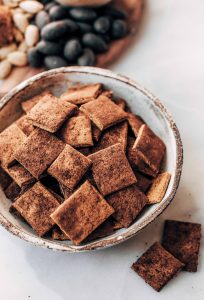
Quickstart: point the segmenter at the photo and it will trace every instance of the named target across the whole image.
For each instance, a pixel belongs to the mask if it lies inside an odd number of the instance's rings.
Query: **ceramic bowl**
[[[10,232],[24,240],[40,246],[55,250],[60,250],[70,252],[78,252],[104,248],[118,244],[132,237],[157,218],[165,209],[173,199],[177,190],[182,170],[183,157],[182,144],[177,127],[170,114],[161,102],[149,92],[134,81],[124,76],[115,74],[110,71],[98,68],[84,67],[67,67],[41,73],[23,82],[11,91],[0,100],[0,131],[1,131],[19,117],[22,113],[20,103],[46,89],[50,90],[57,96],[60,94],[75,82],[80,82],[85,84],[100,82],[104,84],[105,88],[113,90],[114,94],[119,97],[123,98],[127,101],[133,112],[141,116],[149,126],[153,129],[156,134],[160,136],[165,143],[167,148],[165,161],[163,168],[172,175],[168,188],[164,197],[160,203],[146,207],[140,215],[130,227],[126,229],[120,229],[110,236],[86,243],[80,246],[75,246],[68,242],[60,242],[38,237],[30,227],[25,223],[14,217],[9,211],[10,202],[5,196],[2,190],[0,193],[0,223]]]

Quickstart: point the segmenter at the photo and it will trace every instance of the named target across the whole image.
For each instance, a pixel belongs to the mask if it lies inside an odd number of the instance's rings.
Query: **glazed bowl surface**
[[[89,67],[67,67],[41,73],[23,82],[3,97],[0,101],[0,132],[19,117],[22,113],[20,103],[41,92],[47,89],[57,96],[67,89],[67,87],[79,82],[84,84],[101,82],[106,89],[111,89],[117,97],[124,98],[127,102],[133,112],[141,116],[156,134],[160,136],[165,143],[167,149],[163,169],[172,175],[166,194],[161,202],[145,208],[139,216],[129,228],[117,230],[114,234],[98,239],[94,241],[85,243],[79,246],[72,245],[68,242],[55,241],[39,237],[35,233],[27,224],[14,217],[9,211],[10,201],[5,197],[4,192],[0,189],[0,223],[10,232],[24,240],[39,246],[45,247],[50,249],[71,252],[76,252],[87,251],[95,249],[100,249],[118,244],[132,237],[157,218],[173,200],[179,184],[182,169],[183,159],[183,150],[179,132],[175,123],[171,116],[160,100],[153,95],[134,81],[124,76],[116,74],[110,71],[102,69]]]

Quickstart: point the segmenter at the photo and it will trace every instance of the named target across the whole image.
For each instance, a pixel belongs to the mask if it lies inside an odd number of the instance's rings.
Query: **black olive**
[[[108,32],[110,28],[110,19],[107,17],[101,17],[97,19],[96,19],[93,26],[94,26],[94,30],[98,33],[100,34],[104,34]]]
[[[122,37],[126,36],[128,31],[126,22],[122,20],[117,20],[113,21],[111,30],[111,34],[112,38],[117,39],[124,38]]]
[[[93,32],[93,28],[90,24],[82,22],[77,22],[78,28],[79,26],[80,33],[84,34],[85,33]]]
[[[68,61],[72,62],[76,61],[76,60],[82,52],[82,48],[80,43],[79,40],[75,39],[74,39],[67,41],[67,43],[65,44],[64,51],[64,56]]]
[[[92,33],[86,33],[82,38],[83,43],[86,47],[90,48],[96,53],[103,53],[107,51],[108,50],[108,46],[104,39],[97,35]]]
[[[68,12],[67,8],[62,6],[56,5],[57,6],[53,6],[49,11],[49,13],[51,20],[57,21],[55,20],[62,20],[62,19],[67,17],[68,16]]]
[[[37,50],[41,53],[45,55],[57,55],[61,53],[62,51],[62,45],[59,43],[49,41],[41,40],[36,46]]]
[[[35,68],[40,67],[43,65],[43,58],[44,58],[42,54],[35,48],[37,47],[33,47],[28,50],[28,61],[30,65],[30,66]]]
[[[95,62],[96,59],[95,56],[94,52],[91,49],[85,48],[82,55],[78,58],[77,63],[80,66],[93,66]]]
[[[47,56],[47,58],[46,56],[44,60],[44,64],[47,70],[48,69],[52,69],[57,68],[64,67],[68,65],[66,60],[64,59],[59,56]]]
[[[57,40],[67,34],[71,34],[75,33],[78,29],[78,28],[77,24],[73,21],[68,19],[65,20],[52,22],[43,27],[42,31],[41,32],[41,36],[43,39],[50,40]]]
[[[47,12],[42,10],[41,12],[40,10],[40,12],[36,14],[35,21],[35,25],[36,23],[37,27],[41,29],[50,22],[50,18]]]
[[[69,13],[72,18],[76,20],[81,22],[88,21],[88,22],[91,21],[95,20],[97,16],[97,14],[95,10],[90,8],[84,8],[80,7],[78,8],[74,8],[70,9]]]

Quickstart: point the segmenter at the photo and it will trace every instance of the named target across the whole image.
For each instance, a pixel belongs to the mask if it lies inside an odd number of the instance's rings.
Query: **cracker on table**
[[[5,170],[0,167],[0,185],[3,190],[4,190],[11,184],[12,180],[10,176],[5,172]]]
[[[106,197],[107,202],[113,207],[115,211],[113,215],[114,218],[121,224],[125,227],[127,228],[135,219],[147,203],[147,198],[145,194],[140,191],[136,185],[137,184],[134,184],[130,186],[120,190]]]
[[[60,132],[60,136],[63,141],[68,144],[76,148],[93,146],[92,131],[91,126],[91,122],[89,118],[85,116],[76,116],[78,117],[73,117],[67,120],[63,126]]]
[[[181,269],[183,268],[184,264],[177,259],[167,251],[157,242],[156,242],[132,265],[132,269],[140,276],[144,279],[146,283],[147,283],[158,292],[174,277],[178,274]]]
[[[77,245],[81,243],[85,239],[101,224],[114,212],[113,208],[109,205],[97,190],[87,181],[76,191],[62,204],[60,206],[51,216],[54,221],[61,229],[64,233],[68,235],[74,244]]]
[[[27,137],[17,125],[13,123],[2,132],[0,134],[0,160],[1,166],[6,168],[7,167],[11,165],[15,162],[15,158],[14,155],[18,148],[26,141]]]
[[[82,177],[86,172],[90,166],[91,164],[91,160],[69,145],[67,143],[64,149],[50,167],[49,166],[48,173],[51,175],[56,178],[59,182],[63,184],[70,189],[73,189],[78,183]]]
[[[168,187],[169,182],[171,177],[170,173],[166,172],[159,174],[153,181],[152,185],[147,193],[148,203],[148,204],[152,204],[160,202],[163,198],[165,194]]]
[[[150,187],[152,183],[152,179],[148,177],[147,177],[143,174],[137,171],[136,172],[133,168],[133,170],[137,179],[137,187],[144,193],[148,192],[147,191]]]
[[[131,166],[134,171],[138,171],[144,174],[152,177],[156,177],[158,172],[156,172],[150,168],[150,166],[146,164],[142,158],[137,150],[133,148],[133,146],[135,142],[135,138],[128,136],[127,149],[127,154],[128,160]]]
[[[22,102],[21,104],[22,110],[26,113],[28,113],[38,102],[43,100],[47,98],[45,97],[50,97],[52,95],[51,92],[47,91],[45,91],[27,100]]]
[[[80,86],[75,88],[69,88],[68,91],[64,92],[61,96],[60,99],[68,101],[71,103],[77,104],[77,105],[89,102],[97,98],[102,91],[102,85],[99,83],[95,84],[93,84]]]
[[[161,163],[164,156],[166,147],[162,140],[156,135],[154,133],[146,124],[144,124],[140,127],[137,138],[133,147],[133,149],[136,149],[139,153],[139,154],[146,164],[150,166],[153,171],[157,172],[160,168]]]
[[[7,172],[14,181],[18,184],[20,188],[23,188],[30,185],[31,184],[35,182],[35,178],[30,174],[28,170],[23,167],[20,163],[16,162],[14,165],[6,169]]]
[[[197,223],[184,222],[171,220],[166,220],[165,223],[162,243],[163,247],[178,259],[184,263],[185,265],[183,269],[190,272],[197,272],[200,243],[201,237],[201,225]]]
[[[140,127],[144,124],[144,121],[138,116],[130,112],[128,112],[127,115],[127,119],[131,129],[132,129],[133,134],[134,132],[135,137],[137,137],[139,132]]]
[[[107,129],[103,132],[100,139],[97,144],[93,147],[90,148],[91,152],[94,153],[98,151],[106,148],[115,144],[120,143],[125,151],[126,150],[127,142],[128,126],[127,121],[124,121]]]
[[[36,232],[40,236],[42,236],[51,229],[54,224],[53,220],[49,216],[55,211],[59,205],[57,200],[45,187],[41,185],[38,181],[33,187],[28,190],[13,203],[13,206],[30,225]]]
[[[116,144],[90,155],[89,157],[92,162],[92,169],[93,177],[96,183],[99,190],[103,195],[107,195],[137,182],[136,178],[125,155],[125,152],[120,144]]]
[[[42,174],[52,163],[57,157],[64,148],[64,143],[52,134],[46,131],[39,128],[36,128],[30,135],[26,140],[18,149],[15,154],[15,159],[21,163],[36,179],[39,179]]]
[[[34,125],[50,132],[53,133],[57,131],[68,117],[70,117],[77,108],[77,106],[68,102],[64,100],[61,100],[52,95],[48,96],[44,96],[44,100],[39,102],[29,111],[28,116],[31,121],[32,119],[33,125]]]
[[[21,129],[26,136],[29,136],[31,133],[35,128],[33,125],[32,121],[29,119],[27,115],[24,115],[21,117],[15,122],[17,126]]]
[[[106,96],[100,96],[94,101],[84,104],[80,107],[80,110],[86,114],[95,124],[100,130],[103,130],[116,124],[124,120],[127,116],[123,109],[122,109],[118,106]]]
[[[10,200],[13,202],[19,195],[21,193],[21,189],[15,181],[12,181],[8,187],[6,188],[4,192],[5,192],[5,196]]]

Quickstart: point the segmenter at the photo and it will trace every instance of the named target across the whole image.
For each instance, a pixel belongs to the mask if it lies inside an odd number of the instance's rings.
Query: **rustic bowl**
[[[167,150],[166,157],[163,168],[172,174],[170,182],[164,198],[160,203],[147,207],[129,228],[125,229],[120,229],[110,236],[86,243],[80,246],[76,246],[72,245],[68,242],[60,242],[38,237],[29,226],[9,213],[10,202],[5,196],[2,190],[0,190],[0,223],[10,232],[24,240],[40,246],[55,250],[59,250],[71,252],[78,252],[96,249],[100,249],[118,244],[126,240],[135,235],[159,216],[170,203],[173,199],[177,190],[182,170],[183,156],[182,142],[176,125],[168,111],[160,101],[149,92],[134,81],[124,76],[118,75],[103,69],[87,67],[67,67],[41,73],[25,81],[12,90],[0,100],[0,132],[22,114],[20,103],[46,89],[51,90],[55,95],[59,95],[69,86],[74,82],[89,83],[102,82],[107,89],[111,89],[117,97],[125,98],[132,110],[143,118],[148,125],[162,138],[166,145]]]

